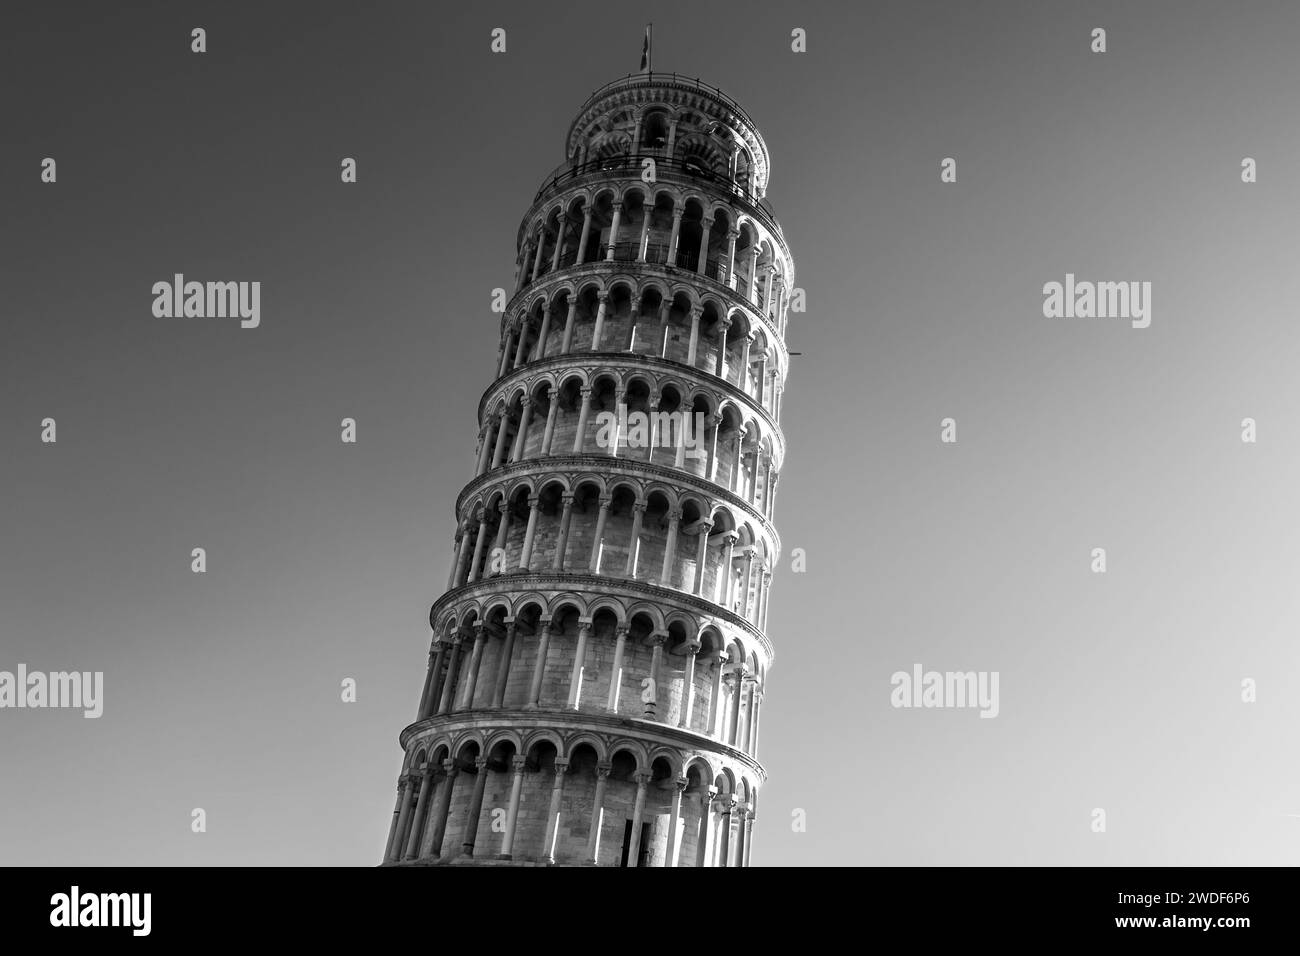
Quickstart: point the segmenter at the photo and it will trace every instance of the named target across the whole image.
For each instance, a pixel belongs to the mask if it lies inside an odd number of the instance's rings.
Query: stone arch
[[[569,737],[563,750],[566,759],[572,759],[576,750],[581,747],[589,747],[595,755],[598,761],[603,762],[607,760],[607,748],[604,740],[597,734],[584,731],[575,734]]]
[[[622,754],[628,755],[632,762],[630,774],[647,772],[649,763],[645,747],[641,742],[632,738],[620,737],[610,740],[608,747],[611,762],[613,762]]]

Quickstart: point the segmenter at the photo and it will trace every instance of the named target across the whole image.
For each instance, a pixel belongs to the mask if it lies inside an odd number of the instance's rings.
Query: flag
[[[651,72],[651,31],[652,25],[648,24],[646,28],[644,38],[640,64],[640,72]]]

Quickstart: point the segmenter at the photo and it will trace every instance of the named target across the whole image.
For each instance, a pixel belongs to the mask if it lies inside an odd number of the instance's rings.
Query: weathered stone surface
[[[778,423],[788,355],[783,341],[794,265],[765,199],[768,159],[761,135],[735,101],[693,80],[657,73],[619,80],[592,96],[569,131],[570,159],[543,185],[520,227],[515,291],[504,314],[492,382],[482,398],[473,478],[457,498],[457,529],[445,592],[430,609],[433,637],[418,718],[400,734],[404,756],[385,863],[414,865],[746,866],[764,772],[755,757],[763,689],[773,653],[765,632],[768,589],[781,546],[771,518],[785,447]],[[656,181],[640,179],[646,157],[655,159]],[[608,441],[621,414],[618,443]]]

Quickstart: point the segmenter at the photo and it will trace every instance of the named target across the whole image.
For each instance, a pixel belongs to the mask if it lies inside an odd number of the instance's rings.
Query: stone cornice
[[[745,766],[762,781],[766,780],[765,769],[756,759],[740,750],[701,733],[642,719],[617,716],[596,711],[504,708],[460,711],[430,717],[408,725],[401,733],[399,739],[404,750],[409,750],[411,741],[416,737],[443,731],[513,729],[531,728],[582,731],[592,730],[609,735],[611,739],[628,737],[655,744],[715,754]]]
[[[436,633],[438,616],[449,605],[463,600],[504,593],[543,592],[547,591],[636,596],[657,604],[673,606],[710,617],[735,629],[744,631],[763,647],[769,667],[774,659],[773,648],[766,634],[747,619],[709,600],[672,588],[624,578],[593,574],[588,571],[548,571],[514,571],[496,575],[452,588],[443,593],[431,606],[429,617],[430,626]]]

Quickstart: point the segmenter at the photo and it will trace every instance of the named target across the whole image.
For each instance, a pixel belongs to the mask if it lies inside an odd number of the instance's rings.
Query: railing
[[[647,263],[658,265],[666,265],[668,262],[669,248],[666,243],[652,242],[647,244],[646,259]]]

